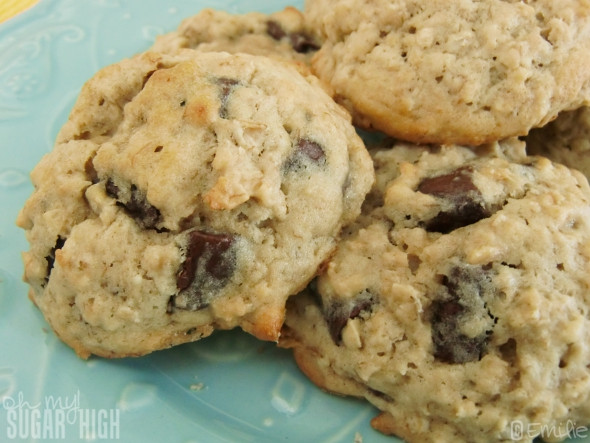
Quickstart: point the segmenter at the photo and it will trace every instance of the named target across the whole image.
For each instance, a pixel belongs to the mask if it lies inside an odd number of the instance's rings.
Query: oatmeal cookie
[[[461,146],[423,147],[400,144],[372,151],[377,179],[357,222],[347,231],[326,269],[305,292],[291,298],[280,346],[293,348],[298,365],[311,380],[329,392],[364,397],[382,411],[371,423],[377,429],[412,442],[468,441],[473,442],[506,441],[517,439],[512,422],[529,431],[520,436],[529,442],[545,429],[556,431],[548,439],[565,438],[573,423],[581,427],[590,423],[590,189],[583,175],[542,157],[523,157],[523,145],[514,139],[473,150]]]
[[[371,159],[350,121],[350,116],[323,91],[316,78],[290,64],[260,56],[184,50],[172,55],[148,52],[102,69],[84,86],[69,118],[58,135],[54,149],[44,157],[31,173],[35,189],[19,215],[18,225],[25,230],[31,249],[24,253],[25,279],[31,286],[30,296],[59,336],[81,356],[95,355],[117,357],[141,354],[207,336],[215,329],[241,328],[264,340],[277,340],[283,319],[286,298],[304,287],[331,252],[342,225],[354,220],[374,178]]]
[[[333,87],[337,99],[352,111],[357,124],[366,128],[375,128],[401,139],[414,142],[451,143],[474,145],[527,134],[531,128],[544,125],[562,111],[574,109],[589,102],[590,80],[590,4],[576,0],[542,0],[531,2],[460,0],[377,0],[370,2],[355,0],[307,0],[304,12],[308,25],[317,32],[323,42],[312,63],[317,75]]]

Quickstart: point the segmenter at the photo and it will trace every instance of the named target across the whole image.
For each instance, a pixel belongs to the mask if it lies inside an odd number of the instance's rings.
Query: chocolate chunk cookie
[[[298,10],[292,7],[288,7],[283,10],[269,14],[253,12],[242,14],[232,14],[228,12],[208,8],[191,17],[185,19],[175,31],[158,37],[153,47],[154,51],[167,52],[173,52],[181,48],[190,48],[205,51],[223,51],[233,53],[240,52],[265,56],[283,58],[308,64],[311,58],[321,45],[319,37],[309,30],[305,24],[303,14]]]
[[[59,336],[83,358],[93,354],[110,357],[139,355],[209,335],[215,329],[241,328],[264,340],[277,340],[283,322],[286,297],[303,289],[333,249],[342,226],[354,220],[374,178],[371,159],[345,111],[324,92],[317,79],[297,66],[260,56],[183,50],[171,55],[148,52],[100,70],[83,88],[68,120],[60,132],[54,149],[42,159],[31,174],[35,189],[19,215],[18,224],[25,229],[31,250],[24,253],[25,279],[31,286],[30,296]]]
[[[307,0],[304,12],[307,21],[324,42],[312,62],[317,75],[333,87],[337,99],[352,111],[357,124],[369,128],[376,128],[398,138],[415,142],[452,143],[474,145],[527,134],[531,128],[544,125],[562,111],[576,108],[589,101],[590,68],[590,4],[576,0],[498,1],[455,0],[451,1],[383,0],[364,2],[357,0]]]
[[[590,211],[590,187],[582,174],[540,157],[524,157],[524,144],[514,139],[474,149],[457,146],[414,146],[397,143],[372,150],[377,179],[359,218],[347,231],[324,271],[307,290],[291,299],[280,345],[293,349],[298,365],[311,380],[328,391],[365,398],[382,411],[371,424],[384,433],[396,435],[409,442],[492,441],[532,440],[535,436],[564,439],[574,423],[581,427],[590,423]]]

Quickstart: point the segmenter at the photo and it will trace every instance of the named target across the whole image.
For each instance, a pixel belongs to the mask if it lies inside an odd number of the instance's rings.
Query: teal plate
[[[101,67],[148,48],[156,35],[176,28],[182,19],[208,6],[241,14],[249,11],[274,12],[288,5],[301,8],[303,1],[266,0],[84,0],[42,0],[35,7],[0,26],[0,401],[0,441],[40,441],[203,442],[308,442],[391,443],[400,441],[375,432],[368,423],[378,410],[359,400],[329,395],[316,388],[299,372],[289,352],[259,341],[240,331],[219,332],[204,340],[138,358],[111,360],[96,358],[83,361],[57,339],[39,312],[27,298],[27,287],[21,280],[23,270],[19,252],[28,249],[23,232],[15,226],[17,213],[32,190],[28,174],[44,153],[51,149],[57,132],[65,121],[83,83]]]

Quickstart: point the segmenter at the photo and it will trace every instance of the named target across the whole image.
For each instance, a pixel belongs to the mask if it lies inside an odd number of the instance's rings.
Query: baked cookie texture
[[[175,31],[157,37],[152,49],[161,52],[173,52],[181,48],[189,48],[205,51],[223,51],[233,53],[239,52],[276,58],[282,58],[309,64],[311,57],[321,45],[319,37],[308,28],[302,12],[292,7],[288,7],[280,11],[269,14],[257,12],[251,12],[243,14],[234,14],[224,11],[208,8],[204,9],[197,14],[184,20]]]
[[[543,127],[534,129],[526,136],[527,152],[536,155],[543,155],[554,161],[579,170],[588,178],[590,174],[590,108],[582,107],[576,110],[560,113],[557,118]]]
[[[334,88],[336,98],[352,112],[356,123],[361,127],[378,129],[394,137],[412,142],[475,145],[527,134],[530,129],[548,123],[561,111],[574,109],[588,102],[590,71],[590,4],[576,0],[540,0],[532,2],[457,0],[450,1],[382,0],[363,2],[356,0],[307,0],[304,12],[310,27],[316,30],[324,44],[311,61],[316,74]]]
[[[582,174],[541,157],[525,157],[523,144],[514,139],[473,149],[459,146],[416,146],[400,143],[371,150],[377,177],[357,222],[348,229],[325,270],[304,293],[291,298],[280,346],[292,348],[298,365],[315,384],[334,393],[364,397],[382,412],[371,421],[376,430],[414,442],[468,441],[473,442],[508,441],[521,435],[523,441],[529,441],[544,429],[548,440],[565,439],[572,426],[583,426],[590,422],[590,224],[590,187]]]
[[[262,340],[277,340],[283,319],[287,297],[303,288],[333,249],[342,225],[354,220],[374,178],[371,159],[345,111],[322,90],[316,78],[293,64],[245,54],[203,53],[186,49],[171,55],[147,52],[100,70],[83,88],[69,118],[58,135],[54,149],[44,157],[31,173],[35,189],[19,215],[18,225],[25,229],[31,250],[24,253],[25,279],[31,286],[30,296],[59,336],[83,358],[93,354],[109,357],[135,356],[209,335],[216,328],[227,329],[239,326]]]

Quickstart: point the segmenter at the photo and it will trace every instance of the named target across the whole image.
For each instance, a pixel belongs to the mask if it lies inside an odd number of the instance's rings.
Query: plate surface
[[[50,150],[58,130],[65,121],[83,83],[102,67],[148,48],[156,35],[175,29],[182,19],[206,7],[213,7],[236,13],[252,11],[273,12],[289,5],[301,8],[304,1],[264,0],[174,0],[43,0],[33,8],[0,26],[0,343],[0,441],[97,441],[116,440],[124,442],[337,442],[392,443],[400,440],[381,435],[370,428],[369,421],[378,411],[359,400],[328,395],[315,388],[297,369],[289,352],[261,342],[239,331],[220,332],[202,341],[132,359],[110,360],[95,358],[83,361],[57,339],[41,315],[27,298],[27,286],[21,281],[22,267],[20,252],[28,249],[23,232],[15,226],[17,213],[32,190],[28,174],[44,153]]]

